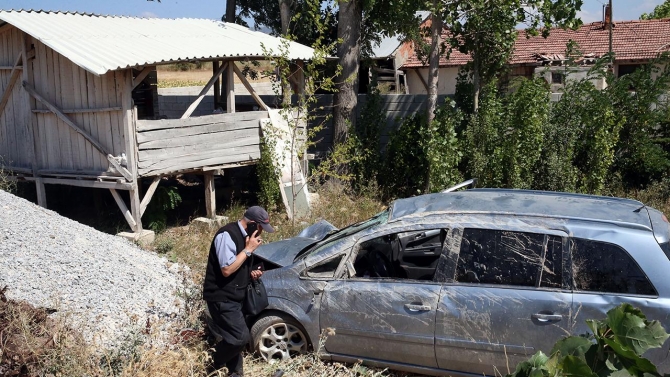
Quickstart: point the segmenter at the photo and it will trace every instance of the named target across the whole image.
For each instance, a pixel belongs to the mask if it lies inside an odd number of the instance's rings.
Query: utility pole
[[[612,32],[613,24],[613,15],[612,0],[609,0],[608,8],[609,18],[608,26],[609,30],[609,45],[610,63],[613,70],[614,63],[613,50],[613,30]]]

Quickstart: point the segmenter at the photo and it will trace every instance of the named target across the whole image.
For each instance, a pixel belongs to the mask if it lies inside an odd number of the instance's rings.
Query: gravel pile
[[[148,318],[152,324],[175,317],[184,303],[176,296],[182,281],[180,267],[153,253],[145,251],[125,239],[101,232],[42,208],[30,202],[0,190],[0,288],[8,286],[6,294],[9,299],[23,300],[35,306],[57,309],[55,316],[60,316],[82,331],[86,339],[106,348],[115,346],[131,331],[139,326],[145,326]]]

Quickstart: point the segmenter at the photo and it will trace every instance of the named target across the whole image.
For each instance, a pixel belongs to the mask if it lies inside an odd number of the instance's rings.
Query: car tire
[[[289,316],[279,313],[273,313],[260,317],[254,324],[251,329],[252,349],[265,360],[269,362],[291,359],[291,357],[306,353],[309,349],[311,345],[307,333],[301,325],[294,319]]]

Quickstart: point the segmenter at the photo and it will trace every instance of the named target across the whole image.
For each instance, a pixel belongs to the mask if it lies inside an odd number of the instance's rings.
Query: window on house
[[[580,239],[573,239],[571,243],[573,267],[573,274],[574,286],[576,290],[612,293],[624,293],[646,295],[657,295],[656,291],[642,270],[626,251],[619,246],[602,242]]]
[[[564,74],[560,72],[551,72],[551,83],[554,84],[564,84]]]
[[[558,288],[562,287],[562,241],[560,237],[534,233],[479,229],[465,229],[463,234],[457,267],[457,282],[499,285],[509,285],[535,287],[538,280],[541,287]]]
[[[617,77],[621,77],[625,75],[630,74],[638,70],[641,66],[640,64],[628,64],[626,65],[619,65],[618,68],[618,73]]]

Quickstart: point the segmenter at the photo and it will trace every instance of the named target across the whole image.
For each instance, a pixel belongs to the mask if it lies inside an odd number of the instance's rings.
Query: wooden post
[[[214,175],[214,171],[204,172],[205,199],[205,203],[207,214],[208,219],[216,219],[216,201],[215,194]]]
[[[263,110],[268,111],[269,107],[264,103],[260,97],[255,91],[239,69],[234,63],[233,66],[233,70],[252,97]],[[233,111],[234,109],[234,102],[233,104]],[[234,99],[234,94],[233,97]]]
[[[217,78],[214,84],[214,110],[215,112],[218,108],[221,101],[221,86],[220,75],[221,75],[218,71],[220,67],[220,61],[216,60],[212,62],[213,64],[213,74],[217,75]]]
[[[235,99],[234,82],[234,78],[235,74],[234,71],[235,61],[228,61],[229,68],[227,71],[226,85],[227,91],[226,100],[227,98],[227,113],[236,113],[235,106]]]
[[[126,220],[133,231],[136,231],[137,225],[135,220],[132,215],[131,211],[129,211],[125,203],[121,197],[115,189],[110,189],[110,193],[111,192],[118,206],[122,212]]]
[[[139,189],[137,183],[138,179],[137,158],[137,141],[135,116],[135,112],[132,97],[133,81],[131,69],[125,69],[124,74],[125,81],[117,84],[117,88],[122,94],[122,102],[125,139],[126,145],[127,169],[133,178],[132,185],[129,191],[131,208],[131,215],[136,224],[134,231],[138,233],[142,231],[141,215],[141,205]]]
[[[162,177],[158,176],[156,177],[155,177],[144,196],[140,204],[140,210],[141,216],[143,215],[148,205],[160,182],[161,178]],[[138,180],[139,183],[142,180]]]
[[[37,172],[40,167],[39,162],[41,158],[41,154],[39,142],[40,138],[36,124],[35,115],[31,112],[35,107],[35,100],[24,90],[25,95],[24,102],[24,118],[25,126],[28,130],[28,134],[31,139],[31,166],[33,178],[35,179],[38,205],[47,209],[47,203],[44,182],[39,177]],[[35,54],[31,54],[33,48],[31,42],[30,35],[23,33],[22,60],[22,81],[29,83],[33,81],[33,73],[30,56],[34,59]]]
[[[210,89],[218,79],[218,77],[221,73],[228,65],[228,62],[221,67],[214,74],[210,79],[194,102],[193,102],[182,116],[181,119],[185,119],[190,117]]]

